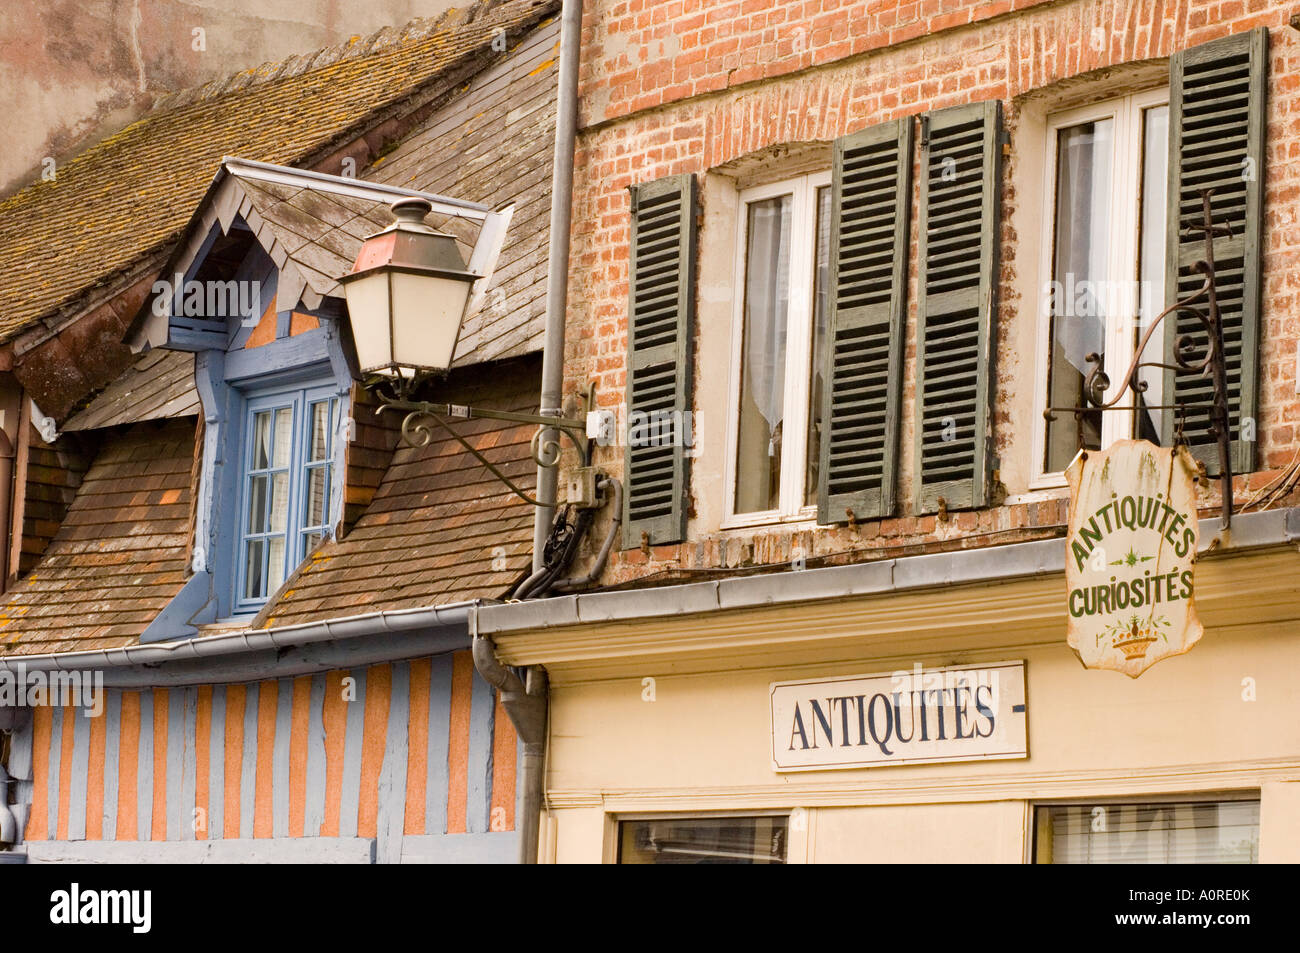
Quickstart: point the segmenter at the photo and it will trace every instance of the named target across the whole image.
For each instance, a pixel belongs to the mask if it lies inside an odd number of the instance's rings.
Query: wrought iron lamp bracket
[[[381,403],[375,410],[376,416],[391,411],[404,412],[401,427],[402,440],[408,446],[416,448],[427,446],[433,437],[432,426],[443,430],[522,500],[534,506],[551,506],[529,495],[451,426],[449,420],[489,419],[525,424],[535,424],[538,428],[531,439],[531,457],[539,467],[550,469],[558,467],[563,447],[559,434],[568,439],[578,453],[584,467],[590,464],[590,447],[584,413],[594,405],[595,384],[590,384],[580,399],[582,418],[537,415],[410,399],[420,385],[432,375],[417,375],[393,378],[386,376],[366,383]]]
[[[1214,237],[1232,235],[1230,225],[1213,222],[1211,202],[1213,189],[1202,189],[1202,220],[1184,227],[1185,232],[1199,232],[1204,236],[1205,255],[1189,269],[1203,276],[1203,284],[1159,314],[1145,331],[1123,376],[1123,386],[1107,401],[1104,396],[1111,386],[1111,378],[1105,373],[1103,356],[1095,353],[1086,354],[1085,361],[1092,366],[1083,388],[1085,403],[1079,407],[1048,407],[1043,416],[1050,422],[1056,413],[1070,413],[1079,422],[1085,413],[1139,409],[1137,398],[1148,390],[1148,383],[1141,379],[1143,369],[1154,368],[1209,377],[1213,385],[1212,400],[1207,404],[1191,404],[1180,402],[1144,405],[1145,409],[1173,410],[1176,414],[1175,445],[1185,444],[1184,423],[1188,409],[1208,410],[1209,432],[1218,445],[1220,458],[1221,512],[1224,528],[1229,528],[1233,506],[1230,426],[1223,332],[1215,282]],[[1202,356],[1190,334],[1181,334],[1174,341],[1172,351],[1173,363],[1142,359],[1148,343],[1167,317],[1180,314],[1197,318],[1207,334]],[[1126,396],[1133,400],[1128,404],[1119,404]]]

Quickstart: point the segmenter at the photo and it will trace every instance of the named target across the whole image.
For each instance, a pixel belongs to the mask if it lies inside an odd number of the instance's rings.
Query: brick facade
[[[716,517],[724,491],[716,469],[694,468],[688,543],[616,553],[602,581],[609,585],[656,573],[785,562],[802,551],[812,565],[1063,534],[1066,512],[1065,490],[1029,491],[1027,472],[1034,412],[1035,355],[1024,352],[1024,331],[1036,320],[1019,279],[1025,259],[1038,254],[1038,240],[1022,240],[1041,196],[1031,194],[1041,160],[1027,157],[1021,119],[1027,104],[1091,99],[1163,84],[1170,53],[1263,24],[1270,31],[1258,440],[1258,473],[1238,479],[1237,502],[1278,475],[1300,452],[1296,368],[1297,294],[1300,290],[1300,72],[1300,33],[1288,25],[1294,7],[1276,2],[1207,0],[1155,3],[1134,0],[834,2],[594,0],[585,11],[566,372],[569,388],[596,379],[600,405],[615,408],[624,400],[630,185],[672,174],[694,173],[704,184],[712,171],[747,160],[779,164],[783,144],[821,143],[884,120],[985,99],[1002,99],[1011,143],[1003,168],[1000,276],[993,437],[1010,503],[940,521],[913,516],[911,484],[916,292],[915,202],[913,216],[899,508],[895,518],[832,529],[797,525],[721,531]],[[725,409],[699,403],[694,406],[705,436],[702,456],[724,455]],[[700,288],[731,281],[708,262],[713,194],[705,184],[702,193]],[[597,448],[595,465],[615,475],[622,473],[622,448]],[[727,364],[697,347],[696,374],[721,375]],[[1218,498],[1213,486],[1202,489],[1207,516]],[[712,320],[703,306],[698,325]]]

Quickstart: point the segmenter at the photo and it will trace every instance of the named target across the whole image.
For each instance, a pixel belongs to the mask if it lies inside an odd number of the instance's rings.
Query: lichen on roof
[[[42,321],[52,325],[75,312],[88,290],[108,286],[162,254],[186,224],[225,154],[293,166],[321,160],[374,122],[376,115],[394,108],[492,46],[501,33],[513,37],[555,11],[557,0],[482,0],[472,6],[414,23],[402,30],[384,30],[367,39],[268,64],[166,99],[145,117],[58,167],[53,181],[37,181],[0,204],[0,344]]]

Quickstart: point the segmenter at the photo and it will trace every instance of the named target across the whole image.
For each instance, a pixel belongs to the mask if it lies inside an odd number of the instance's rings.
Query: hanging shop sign
[[[1196,466],[1186,447],[1162,448],[1145,441],[1123,440],[1104,451],[1081,451],[1065,472],[1071,490],[1066,565],[1068,592],[1068,641],[1086,667],[1119,671],[1135,678],[1159,660],[1188,651],[1201,637],[1203,630],[1194,605],[1194,568],[1199,540],[1195,485]]]
[[[772,758],[775,771],[796,771],[1027,757],[1024,662],[1018,661],[929,669],[920,667],[885,674],[814,680],[774,682],[770,687]]]

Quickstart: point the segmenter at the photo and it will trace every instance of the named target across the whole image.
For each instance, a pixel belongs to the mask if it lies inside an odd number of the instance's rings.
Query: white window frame
[[[1107,281],[1129,278],[1136,283],[1140,248],[1140,192],[1143,168],[1142,113],[1147,109],[1169,103],[1169,87],[1160,87],[1047,116],[1044,156],[1044,178],[1037,289],[1034,421],[1030,490],[1066,487],[1063,471],[1046,471],[1047,423],[1043,415],[1047,407],[1051,354],[1050,284],[1053,280],[1055,237],[1057,149],[1060,129],[1105,118],[1114,119],[1114,174],[1110,214],[1114,236],[1107,264]],[[1125,385],[1122,375],[1131,362],[1135,349],[1135,311],[1111,319],[1105,333],[1106,358],[1105,369],[1112,380],[1104,398],[1110,401]],[[1113,410],[1102,413],[1102,448],[1132,435],[1134,420],[1132,410]]]
[[[817,191],[831,184],[831,171],[825,170],[739,191],[736,220],[736,254],[733,272],[733,319],[727,414],[727,452],[725,470],[725,506],[722,529],[784,523],[817,521],[817,505],[804,505],[812,350],[817,231]],[[790,310],[788,315],[780,494],[779,508],[753,513],[735,513],[740,398],[743,354],[748,211],[749,203],[791,194]]]

